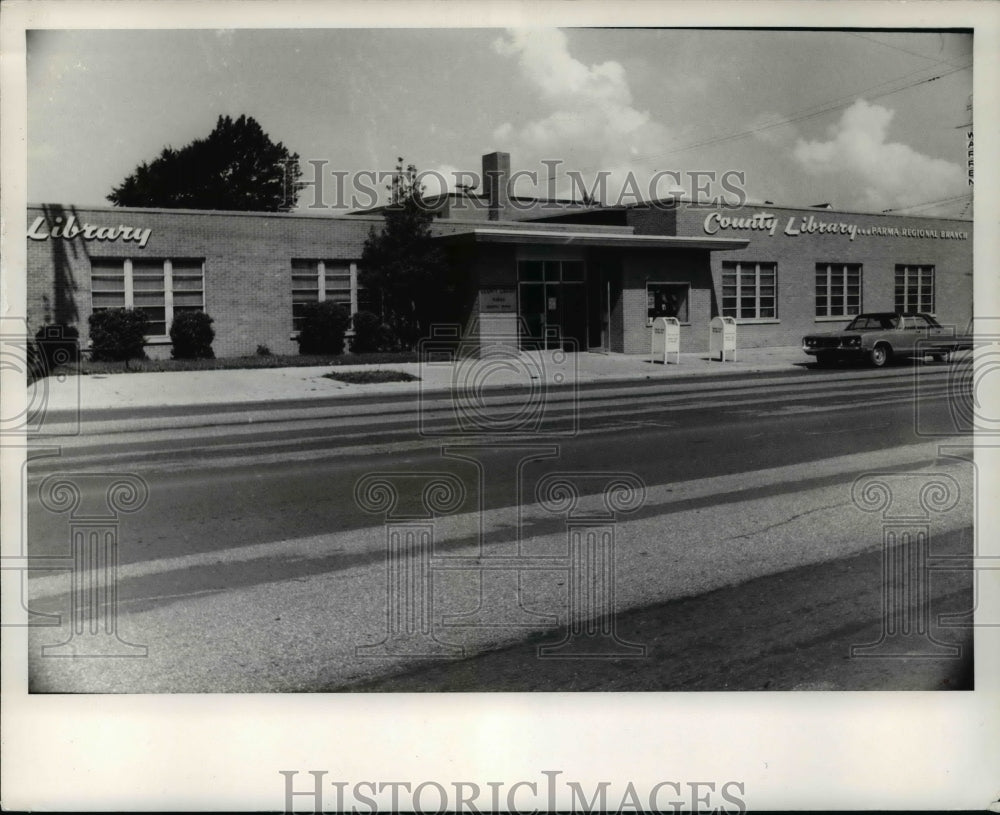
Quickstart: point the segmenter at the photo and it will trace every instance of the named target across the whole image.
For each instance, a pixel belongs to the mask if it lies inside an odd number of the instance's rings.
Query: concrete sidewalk
[[[522,387],[583,385],[649,379],[666,380],[692,376],[733,375],[770,371],[791,371],[810,362],[799,346],[740,350],[735,361],[710,360],[707,353],[681,354],[681,363],[651,363],[648,355],[545,352],[529,352],[457,362],[330,366],[153,373],[129,373],[43,379],[28,387],[28,404],[45,406],[47,411],[92,410],[127,407],[187,406],[316,399],[333,396],[396,395],[449,391],[457,385],[478,391]],[[419,377],[419,381],[359,385],[323,378],[326,373],[379,369],[401,371]]]

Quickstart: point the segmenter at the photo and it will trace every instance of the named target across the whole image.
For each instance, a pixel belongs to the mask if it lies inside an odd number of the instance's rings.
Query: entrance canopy
[[[649,235],[636,235],[628,231],[593,230],[581,231],[566,231],[551,229],[530,229],[497,226],[476,228],[437,236],[437,240],[449,243],[507,243],[607,247],[696,249],[705,250],[729,250],[745,248],[750,244],[746,239]]]

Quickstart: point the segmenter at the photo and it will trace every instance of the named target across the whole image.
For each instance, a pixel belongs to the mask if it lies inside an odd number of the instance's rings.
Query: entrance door
[[[522,346],[528,348],[582,350],[587,347],[588,303],[583,261],[522,261],[519,265],[519,288],[518,309],[526,334],[522,339]]]
[[[588,315],[588,347],[591,351],[608,353],[610,350],[610,282],[606,265],[602,264],[591,268],[587,283]]]
[[[546,313],[546,301],[545,284],[539,283],[521,283],[519,287],[519,315],[522,319],[522,330],[526,331],[526,335],[521,338],[521,343],[523,348],[540,347],[541,338],[545,337]]]
[[[587,295],[585,286],[581,283],[563,283],[561,287],[561,304],[560,324],[562,341],[564,350],[572,350],[581,351],[587,349]]]

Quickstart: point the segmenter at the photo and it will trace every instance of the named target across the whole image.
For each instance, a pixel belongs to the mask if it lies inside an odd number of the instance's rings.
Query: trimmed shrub
[[[260,357],[269,357],[273,355],[271,349],[267,345],[263,344],[258,344],[256,351],[256,355]]]
[[[349,312],[341,306],[330,301],[309,304],[303,309],[301,329],[297,340],[300,354],[339,355],[344,351],[344,336],[350,320]]]
[[[77,327],[63,324],[44,325],[35,333],[34,342],[28,346],[29,365],[34,379],[47,375],[59,365],[74,364],[79,362],[79,333]]]
[[[394,350],[397,343],[391,327],[381,321],[377,315],[369,311],[359,311],[352,316],[352,326],[355,332],[351,347],[352,353],[369,353]]]
[[[212,359],[215,355],[211,346],[215,333],[212,327],[213,319],[207,314],[203,312],[181,312],[174,317],[170,330],[170,337],[172,344],[172,358],[177,359]]]
[[[133,359],[142,359],[146,357],[144,350],[148,328],[148,318],[142,310],[121,308],[96,312],[90,315],[89,320],[91,343],[91,357],[96,361],[119,361]]]

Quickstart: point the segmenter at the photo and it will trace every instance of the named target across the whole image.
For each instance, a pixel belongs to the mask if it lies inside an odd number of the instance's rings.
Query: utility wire
[[[815,105],[799,113],[753,128],[702,141],[687,144],[662,153],[633,157],[633,161],[639,163],[653,160],[700,147],[711,146],[747,137],[780,126],[810,119],[848,106],[870,90],[926,70],[926,67],[878,84],[868,89],[822,104],[817,111]],[[929,83],[969,68],[972,64],[956,67],[937,75],[920,79],[897,88],[870,95],[866,98],[873,99],[882,98],[920,85]],[[568,171],[563,171],[549,179],[554,180],[569,176]],[[574,170],[578,173],[599,170],[598,166]]]
[[[882,213],[888,213],[916,209],[920,209],[932,206],[961,201],[966,198],[971,198],[972,192],[947,198],[934,200],[912,205],[887,209],[882,210]]]
[[[932,57],[898,46],[894,45],[864,34],[857,32],[845,32],[858,38],[864,39],[891,49],[912,55],[939,64],[945,64],[954,67],[958,67],[953,62],[936,57]]]

